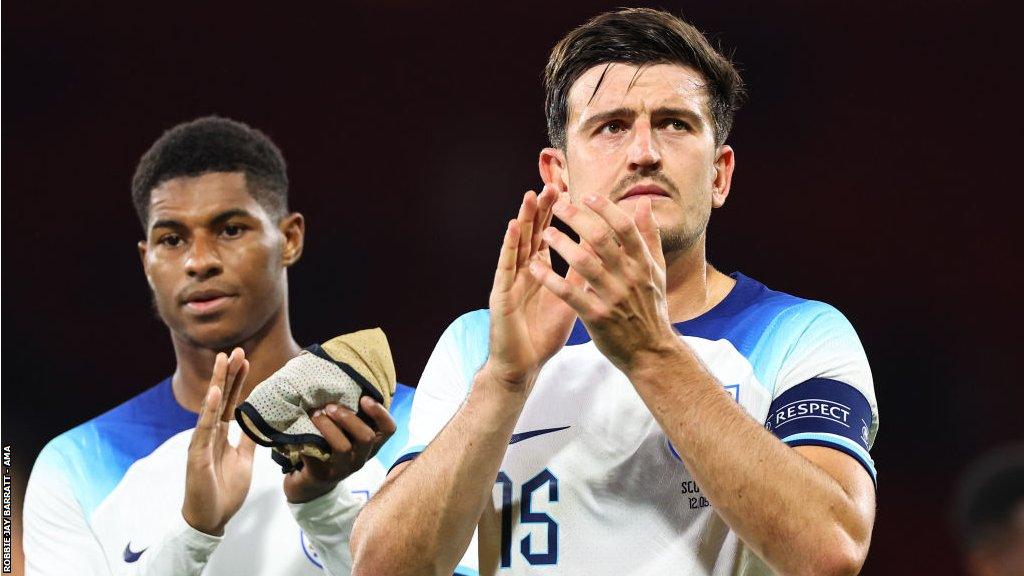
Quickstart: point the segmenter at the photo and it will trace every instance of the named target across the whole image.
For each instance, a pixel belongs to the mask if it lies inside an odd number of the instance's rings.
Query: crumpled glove
[[[302,468],[302,454],[326,462],[331,454],[330,445],[312,422],[310,414],[330,402],[347,407],[372,426],[374,421],[359,408],[359,399],[366,394],[389,409],[396,385],[395,369],[388,342],[382,330],[375,328],[338,336],[320,345],[310,346],[257,386],[235,410],[235,417],[244,432],[258,444],[272,448],[272,456],[285,473]]]

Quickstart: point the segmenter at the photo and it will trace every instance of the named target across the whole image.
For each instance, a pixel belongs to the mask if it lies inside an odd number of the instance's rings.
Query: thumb
[[[254,459],[255,443],[249,436],[243,433],[240,439],[236,450],[240,459],[245,462],[251,463]]]

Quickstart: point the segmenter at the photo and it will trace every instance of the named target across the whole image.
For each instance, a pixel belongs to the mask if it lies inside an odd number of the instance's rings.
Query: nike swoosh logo
[[[571,426],[566,426],[562,427],[542,429],[513,434],[510,439],[509,445],[511,445],[524,440],[541,435],[559,431],[569,428]]]
[[[133,563],[137,561],[141,556],[148,548],[142,549],[141,551],[135,552],[131,551],[130,546],[130,540],[124,550],[123,554],[123,558],[126,563]]]

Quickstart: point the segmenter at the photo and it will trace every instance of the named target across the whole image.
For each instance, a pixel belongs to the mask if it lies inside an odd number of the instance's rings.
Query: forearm
[[[523,391],[511,391],[492,379],[486,368],[477,375],[467,400],[429,446],[395,478],[391,478],[360,515],[353,532],[352,547],[355,563],[354,574],[367,575],[437,574],[450,575],[466,551],[484,508],[490,501],[493,485],[526,397]]]
[[[865,523],[855,501],[834,478],[781,442],[746,414],[683,341],[638,362],[629,377],[717,513],[759,556],[781,574],[839,574],[856,572],[865,558],[871,523]]]

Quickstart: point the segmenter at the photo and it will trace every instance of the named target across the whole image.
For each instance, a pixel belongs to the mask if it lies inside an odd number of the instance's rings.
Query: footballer
[[[250,390],[300,352],[289,323],[287,271],[302,255],[305,227],[302,215],[288,210],[288,181],[282,153],[266,135],[241,123],[210,116],[174,127],[161,136],[141,159],[133,180],[133,200],[146,237],[137,245],[157,313],[169,330],[177,364],[173,375],[117,407],[56,437],[40,453],[29,481],[24,512],[24,545],[27,576],[136,575],[140,576],[349,574],[351,560],[346,542],[354,517],[381,482],[399,444],[383,443],[400,429],[393,439],[402,444],[412,389],[399,385],[392,403],[393,417],[378,403],[363,397],[361,406],[372,426],[343,406],[328,405],[311,415],[314,423],[333,448],[327,463],[309,459],[301,469],[284,477],[266,447],[258,447],[230,421],[233,408]]]
[[[646,8],[603,13],[568,34],[554,47],[545,71],[546,107],[550,146],[540,151],[541,194],[527,193],[504,235],[487,309],[463,314],[441,336],[422,374],[412,409],[409,442],[380,492],[357,519],[351,541],[357,575],[531,574],[594,575],[855,574],[868,552],[875,511],[875,467],[869,454],[879,423],[868,359],[850,322],[832,306],[776,291],[738,272],[725,274],[707,262],[706,243],[709,217],[728,198],[737,157],[726,139],[744,90],[738,71],[695,27],[668,13]],[[569,263],[568,274],[560,275],[550,267],[552,249]],[[556,217],[575,232],[578,241],[549,225]]]

